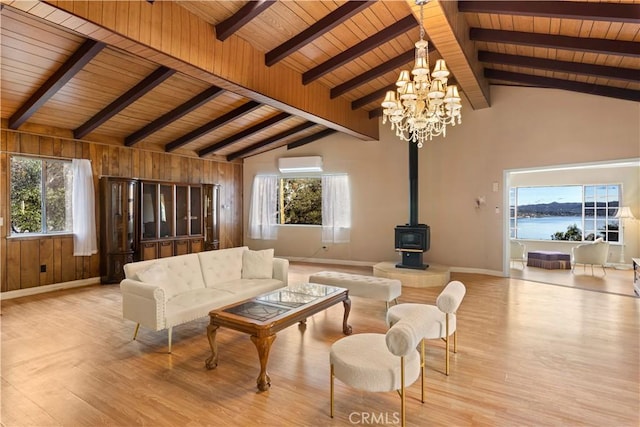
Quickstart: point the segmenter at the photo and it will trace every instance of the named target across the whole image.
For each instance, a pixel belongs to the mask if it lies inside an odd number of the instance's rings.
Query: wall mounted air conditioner
[[[322,172],[322,156],[309,156],[305,157],[296,157],[278,158],[278,168],[281,173],[320,172]]]

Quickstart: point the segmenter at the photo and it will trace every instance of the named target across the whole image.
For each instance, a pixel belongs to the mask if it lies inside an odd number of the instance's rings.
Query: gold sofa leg
[[[137,340],[136,339],[139,329],[140,325],[141,324],[137,323],[134,333],[133,338],[133,340]]]

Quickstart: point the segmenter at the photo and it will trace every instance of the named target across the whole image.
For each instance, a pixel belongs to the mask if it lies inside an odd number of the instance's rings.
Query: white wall
[[[431,249],[424,255],[427,262],[477,270],[502,271],[504,232],[503,198],[504,170],[640,158],[640,103],[551,89],[493,86],[491,90],[492,107],[474,112],[468,104],[464,105],[462,125],[449,128],[447,138],[436,138],[419,151],[419,221],[431,225]],[[351,243],[331,246],[323,252],[319,227],[281,226],[278,241],[255,241],[245,237],[245,243],[253,248],[274,247],[277,255],[302,258],[323,258],[369,263],[398,260],[393,243],[394,225],[408,222],[408,143],[399,141],[386,124],[380,128],[380,141],[363,141],[341,134],[336,134],[294,150],[279,149],[245,159],[244,168],[244,225],[246,230],[253,177],[258,173],[275,173],[277,157],[316,155],[323,156],[326,172],[347,172],[351,178],[353,202],[353,226]],[[486,205],[478,209],[474,206],[477,196],[486,196]],[[627,257],[640,256],[637,243],[634,250],[626,246]],[[640,206],[637,195],[631,209],[640,217]],[[499,192],[492,192],[494,182],[498,182]]]
[[[286,147],[246,159],[244,165],[244,223],[247,230],[250,195],[254,176],[259,173],[277,173],[277,158],[282,157],[320,155],[323,159],[325,173],[345,172],[349,174],[352,191],[352,207],[353,225],[350,244],[329,245],[326,251],[322,250],[320,227],[292,226],[280,226],[277,242],[252,240],[245,236],[245,243],[252,248],[274,247],[276,254],[289,257],[338,259],[371,263],[395,258],[393,243],[393,226],[408,222],[408,152],[407,145],[387,135],[380,141],[362,141],[343,134],[337,134],[287,152]]]

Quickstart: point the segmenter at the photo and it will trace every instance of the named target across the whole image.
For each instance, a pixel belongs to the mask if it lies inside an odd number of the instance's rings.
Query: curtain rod
[[[38,154],[24,153],[6,151],[6,153],[13,156],[28,157],[35,157],[48,159],[59,160],[87,160],[92,163],[91,159],[80,158],[74,157],[59,156],[47,155]]]

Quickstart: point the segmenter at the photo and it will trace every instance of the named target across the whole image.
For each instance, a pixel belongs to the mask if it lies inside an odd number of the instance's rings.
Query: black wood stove
[[[423,253],[430,249],[430,228],[427,224],[418,224],[418,148],[416,144],[408,141],[409,150],[409,223],[404,225],[399,225],[395,227],[395,249],[402,254],[402,262],[396,265],[397,268],[404,268],[425,270],[428,266],[423,261]]]

